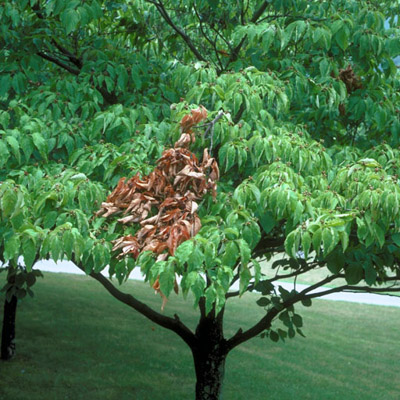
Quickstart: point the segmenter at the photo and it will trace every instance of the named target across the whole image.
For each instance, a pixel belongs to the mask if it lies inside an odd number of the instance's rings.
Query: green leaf
[[[378,225],[376,225],[374,226],[375,230],[375,235],[381,248],[384,246],[385,242],[385,233],[383,229]]]
[[[328,228],[324,228],[322,231],[322,239],[324,256],[326,256],[332,251],[335,246],[334,232],[333,229]]]
[[[35,146],[38,150],[41,156],[46,160],[47,160],[47,156],[48,150],[47,143],[43,136],[40,133],[36,132],[32,134],[32,139]]]
[[[278,342],[280,337],[278,333],[272,330],[269,333],[269,335],[270,339],[274,342]]]
[[[269,305],[271,303],[270,299],[269,299],[266,297],[262,297],[256,301],[257,305],[262,306],[260,307],[265,307]]]
[[[131,76],[133,81],[136,89],[139,90],[141,89],[142,85],[142,81],[140,77],[140,72],[137,67],[133,66],[132,65]]]
[[[187,262],[194,249],[194,244],[193,240],[188,240],[179,245],[174,254],[174,255],[177,259],[181,265],[182,265]],[[198,254],[194,256],[194,257],[198,256]],[[199,261],[200,263],[200,259],[199,257]]]
[[[345,278],[348,284],[356,284],[360,282],[363,278],[364,273],[363,270],[363,266],[359,264],[353,264],[349,266],[348,266],[345,271]]]
[[[56,235],[52,235],[50,242],[50,248],[52,259],[55,261],[61,259],[62,253],[62,243],[58,236],[59,235],[54,234]]]
[[[24,239],[22,243],[22,254],[24,258],[24,261],[27,271],[30,271],[34,262],[36,258],[36,246],[35,242],[31,239]]]
[[[124,91],[127,87],[128,79],[128,74],[125,67],[123,65],[119,65],[117,69],[117,76],[118,76],[117,80],[117,84],[120,89],[120,90]]]
[[[377,277],[377,273],[374,267],[371,263],[364,263],[363,266],[365,273],[365,280],[368,285],[372,285],[375,284]]]
[[[325,77],[329,75],[331,69],[330,66],[330,61],[329,63],[328,59],[324,58],[320,63],[319,65],[321,76],[323,76]]]
[[[339,251],[334,251],[333,253],[329,254],[327,258],[326,259],[327,263],[327,267],[331,273],[335,274],[339,273],[342,268],[344,268],[345,264],[345,258],[343,254]]]
[[[75,10],[71,8],[69,8],[63,12],[60,17],[62,23],[65,29],[67,34],[68,34],[75,30],[80,20],[80,14]]]
[[[199,270],[202,266],[205,258],[203,253],[199,247],[200,246],[196,246],[190,254],[188,259],[187,261],[188,267],[188,271]]]
[[[16,296],[18,299],[22,299],[26,296],[27,292],[26,289],[21,288],[16,291]]]
[[[239,249],[237,245],[234,241],[228,241],[225,246],[225,250],[222,256],[222,265],[227,265],[225,266],[233,267],[236,263],[239,256]]]
[[[214,287],[213,286],[209,286],[205,292],[206,304],[206,314],[209,314],[213,307],[216,299],[216,291]]]
[[[252,276],[250,270],[247,266],[243,266],[242,264],[239,275],[240,279],[239,286],[239,294],[242,295],[247,289]]]
[[[291,232],[287,235],[287,236],[284,244],[286,253],[291,257],[293,258],[297,258],[297,253],[299,249],[300,233],[296,230]]]
[[[19,255],[20,241],[19,236],[15,234],[8,239],[5,239],[3,256],[6,261],[11,259],[14,257]]]
[[[239,247],[241,259],[241,262],[242,266],[243,266],[247,265],[249,261],[251,256],[251,252],[247,242],[242,239],[236,241]]]
[[[391,237],[394,243],[399,247],[400,247],[400,233],[396,233],[391,236]]]
[[[7,94],[11,86],[11,82],[12,82],[11,78],[9,74],[2,74],[0,77],[0,97],[2,97]]]
[[[256,284],[254,289],[259,292],[260,292],[264,295],[267,295],[271,293],[274,289],[274,285],[270,282],[266,280],[262,281],[261,281]]]
[[[32,272],[26,274],[26,278],[27,286],[30,287],[34,285],[36,281],[36,277],[34,273]]]
[[[225,171],[227,171],[233,166],[235,162],[236,152],[236,148],[233,146],[229,146],[227,150],[226,162]]]
[[[306,307],[310,307],[312,304],[312,300],[308,298],[303,298],[301,301],[302,305]]]
[[[93,258],[94,272],[98,273],[99,272],[103,270],[107,263],[104,244],[99,243],[94,246],[92,253],[93,253]]]
[[[53,227],[55,225],[57,217],[58,217],[58,212],[56,211],[51,211],[47,213],[44,219],[43,225],[45,229],[49,229]]]
[[[349,32],[347,27],[342,23],[342,24],[341,28],[337,31],[335,35],[335,39],[340,48],[344,51],[346,50],[349,44],[348,40]]]
[[[13,189],[9,189],[5,191],[1,200],[1,204],[4,216],[8,217],[14,212],[17,202],[18,198],[16,193]]]
[[[323,229],[319,228],[313,233],[312,239],[313,247],[317,254],[319,254],[320,250],[321,243],[322,237],[322,230]]]
[[[295,326],[299,328],[301,328],[303,325],[302,317],[298,314],[294,314],[292,317],[292,321]]]
[[[21,163],[21,155],[19,149],[19,143],[17,139],[15,137],[11,136],[7,136],[6,139],[11,148],[14,155],[18,162],[19,163]]]
[[[302,242],[302,249],[304,254],[304,258],[307,259],[311,246],[311,242],[312,242],[310,233],[306,231],[304,232],[303,233],[301,238]]]
[[[165,269],[161,273],[159,277],[160,289],[163,294],[167,297],[169,296],[174,286],[175,276],[174,268],[172,263],[168,263]]]
[[[9,157],[9,153],[10,154],[7,146],[5,142],[6,141],[0,140],[0,167],[1,167],[6,164],[7,161]],[[0,89],[1,91],[1,87]]]
[[[277,222],[272,213],[268,211],[263,211],[258,214],[260,223],[265,233],[269,233],[274,228],[277,223]]]

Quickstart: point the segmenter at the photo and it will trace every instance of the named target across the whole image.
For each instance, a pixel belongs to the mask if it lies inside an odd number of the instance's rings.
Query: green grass
[[[35,298],[22,301],[19,306],[17,318],[17,355],[11,362],[0,362],[0,400],[70,399],[119,400],[177,400],[194,398],[194,370],[189,349],[175,334],[158,327],[126,306],[113,299],[99,284],[90,278],[81,276],[45,273],[45,278],[35,285]],[[306,339],[298,337],[285,343],[276,344],[267,339],[254,339],[236,349],[228,356],[224,389],[224,400],[291,400],[295,399],[336,400],[398,400],[400,391],[400,309],[320,300],[314,302],[313,307],[300,309],[304,318]],[[248,327],[260,317],[262,309],[253,305],[257,296],[249,294],[238,301],[231,301],[226,314],[226,335],[234,333],[239,326]],[[179,313],[187,324],[194,328],[198,313],[180,297],[172,295],[166,310],[167,314]],[[124,285],[126,291],[132,292],[156,308],[160,308],[161,300],[145,283],[131,281]]]

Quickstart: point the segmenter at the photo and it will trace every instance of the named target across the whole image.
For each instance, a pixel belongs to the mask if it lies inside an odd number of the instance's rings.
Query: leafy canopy
[[[123,282],[136,267],[152,285],[158,280],[160,292],[169,295],[178,276],[183,294],[193,293],[196,306],[203,298],[207,312],[224,308],[227,299],[255,288],[264,294],[257,304],[266,309],[266,317],[255,330],[234,338],[234,345],[266,330],[273,341],[301,331],[302,321],[292,306],[300,301],[309,306],[315,288],[344,277],[347,283],[319,294],[342,290],[397,291],[399,286],[387,287],[399,278],[400,237],[399,184],[400,160],[399,77],[394,58],[400,55],[398,18],[392,17],[399,4],[395,1],[249,1],[233,6],[231,1],[168,0],[106,1],[23,1],[0,4],[1,31],[0,108],[0,257],[15,264],[22,254],[28,272],[39,258],[69,259],[94,276],[110,264],[110,275]],[[200,161],[206,148],[221,170],[215,201],[210,193],[198,198],[198,215],[202,226],[196,235],[188,235],[169,257],[157,260],[152,251],[120,257],[114,241],[122,237],[134,237],[141,228],[137,221],[117,222],[121,215],[109,218],[94,215],[120,180],[144,179],[156,168],[158,159],[182,136],[180,121],[201,105],[209,111],[205,126],[196,128],[196,140],[189,148]],[[327,277],[303,292],[279,290],[272,284],[279,279],[298,276],[313,269],[324,269]],[[286,329],[270,330],[270,322],[279,314]],[[161,202],[149,203],[148,216],[157,215]],[[269,268],[261,268],[260,261],[279,255]],[[234,283],[239,281],[239,291],[229,291]]]

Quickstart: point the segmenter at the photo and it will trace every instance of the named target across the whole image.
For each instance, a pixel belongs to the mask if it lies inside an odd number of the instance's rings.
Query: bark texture
[[[8,360],[12,358],[15,354],[16,345],[15,344],[15,326],[17,306],[18,301],[16,296],[12,296],[9,302],[5,299],[4,306],[4,315],[2,331],[1,354],[1,359]]]
[[[223,314],[222,310],[217,317],[213,312],[209,313],[206,317],[203,313],[196,330],[196,344],[192,349],[196,374],[196,400],[221,400],[222,388],[225,370],[225,363],[228,352],[227,341],[224,339],[222,326]]]

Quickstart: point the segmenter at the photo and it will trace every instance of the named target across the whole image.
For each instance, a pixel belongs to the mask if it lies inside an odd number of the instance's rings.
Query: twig
[[[213,139],[214,131],[214,127],[216,123],[219,119],[221,119],[224,114],[224,111],[221,110],[216,117],[212,121],[208,123],[208,126],[205,132],[204,131],[204,136],[205,138],[210,130],[211,130],[210,141],[210,145],[209,152],[210,156],[212,155]]]
[[[211,121],[207,123],[200,125],[195,126],[192,128],[197,129],[207,127],[206,131],[204,132],[204,136],[205,138],[210,130],[211,130],[210,144],[209,153],[211,157],[213,142],[214,127],[217,121],[222,118],[223,115],[225,115],[224,111],[222,109],[215,118]]]

